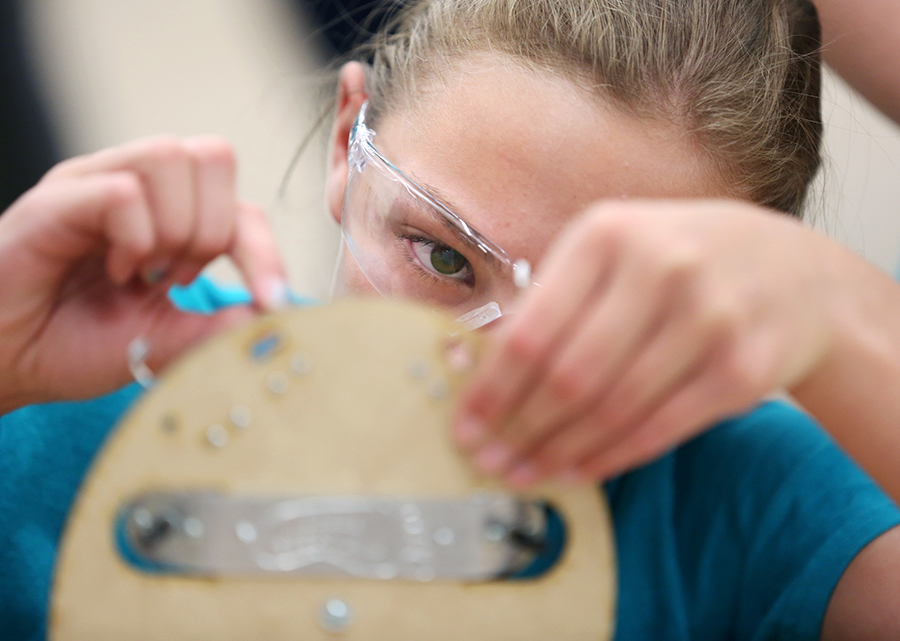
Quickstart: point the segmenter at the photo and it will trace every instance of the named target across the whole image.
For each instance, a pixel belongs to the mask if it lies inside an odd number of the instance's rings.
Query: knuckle
[[[715,341],[728,347],[732,347],[737,345],[741,337],[742,315],[735,303],[729,297],[713,295],[707,298],[699,313],[699,324],[702,330]]]
[[[131,234],[116,243],[121,251],[128,255],[135,257],[143,257],[148,255],[154,250],[154,239],[152,234]]]
[[[164,164],[179,163],[186,163],[188,160],[188,152],[182,140],[174,136],[159,136],[146,140],[143,154],[152,162]]]
[[[83,161],[83,157],[77,157],[64,160],[58,163],[45,173],[40,182],[51,181],[64,176],[71,174],[76,167]]]
[[[205,136],[199,138],[193,139],[190,143],[191,152],[196,159],[202,163],[206,163],[219,164],[229,166],[234,166],[236,162],[236,155],[232,145],[226,138],[215,136]]]
[[[627,424],[633,411],[629,399],[637,396],[632,385],[626,383],[618,385],[614,391],[595,412],[594,419],[598,426],[611,433],[619,433]]]
[[[140,179],[135,174],[128,172],[116,172],[108,175],[106,178],[105,190],[107,201],[110,205],[127,207],[132,205],[139,201],[142,197],[143,191]]]
[[[196,256],[205,257],[213,257],[226,252],[229,246],[228,237],[223,234],[203,234],[194,239],[191,248],[191,253]]]
[[[164,224],[158,224],[157,230],[158,242],[162,250],[177,250],[186,246],[190,239],[190,231],[185,225],[168,222]]]
[[[703,261],[701,253],[699,249],[689,244],[672,244],[662,240],[660,250],[651,252],[657,256],[658,268],[662,275],[664,287],[683,289],[696,282],[703,273],[702,265]]]
[[[521,326],[512,331],[508,337],[503,350],[505,358],[515,365],[524,366],[529,366],[537,364],[541,359],[544,351],[544,347],[543,343],[529,327]]]
[[[587,220],[582,239],[596,249],[606,249],[620,247],[627,244],[632,237],[637,223],[635,218],[629,215],[626,207],[620,203],[608,203],[598,206],[593,210]]]
[[[573,364],[553,369],[549,376],[548,388],[551,395],[556,402],[566,405],[586,400],[590,393],[592,381],[587,368]]]

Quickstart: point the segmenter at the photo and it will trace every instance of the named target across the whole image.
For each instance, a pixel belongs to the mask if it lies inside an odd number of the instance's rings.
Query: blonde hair
[[[415,101],[417,81],[439,74],[446,65],[475,52],[500,52],[525,65],[559,74],[634,115],[671,121],[684,128],[716,162],[724,178],[755,202],[799,217],[807,189],[819,166],[821,137],[819,26],[815,8],[806,0],[422,0],[405,4],[389,28],[364,48],[371,62],[368,84],[371,118]]]

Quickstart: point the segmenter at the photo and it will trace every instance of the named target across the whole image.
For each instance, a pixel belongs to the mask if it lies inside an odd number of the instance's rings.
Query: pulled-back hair
[[[816,12],[809,0],[424,0],[406,2],[391,27],[367,45],[371,62],[368,84],[371,118],[415,101],[417,81],[439,75],[444,67],[473,53],[500,52],[527,66],[556,73],[633,115],[671,122],[685,129],[714,160],[724,178],[755,202],[799,217],[808,186],[819,166],[822,129],[820,101],[820,30]]]

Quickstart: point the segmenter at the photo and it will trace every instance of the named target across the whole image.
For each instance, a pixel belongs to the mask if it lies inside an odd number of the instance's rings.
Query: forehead
[[[430,80],[410,108],[386,114],[377,127],[376,145],[402,170],[421,183],[432,187],[468,221],[515,257],[524,257],[537,264],[556,232],[591,203],[603,199],[678,197],[708,197],[730,195],[707,157],[682,128],[666,123],[636,119],[565,79],[546,72],[529,69],[504,57],[486,55],[459,61],[438,80]]]

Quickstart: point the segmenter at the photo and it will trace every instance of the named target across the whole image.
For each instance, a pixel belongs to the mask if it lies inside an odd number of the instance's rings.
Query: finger
[[[257,206],[242,202],[239,206],[233,244],[229,252],[233,261],[241,273],[258,307],[267,310],[274,310],[284,307],[288,301],[288,291],[286,274],[278,247],[264,211]]]
[[[194,228],[194,163],[184,143],[175,137],[157,137],[144,139],[63,162],[48,173],[46,180],[53,181],[68,177],[81,177],[96,173],[128,170],[136,172],[143,182],[147,201],[153,216],[157,245],[151,257],[143,268],[145,278],[152,281],[158,279],[155,274],[165,270],[171,263],[176,255],[186,250]]]
[[[208,260],[180,260],[168,276],[166,280],[167,284],[186,286],[192,283],[208,265]]]
[[[529,451],[554,432],[565,431],[565,427],[594,410],[616,385],[626,367],[653,342],[662,325],[661,316],[668,311],[666,288],[660,283],[653,285],[655,274],[647,269],[644,261],[635,261],[621,268],[612,284],[591,313],[575,331],[575,335],[561,346],[559,356],[550,362],[544,375],[524,402],[506,422],[499,438],[512,449],[516,456]]]
[[[523,399],[536,376],[544,366],[548,357],[579,314],[588,299],[602,289],[607,278],[606,267],[613,252],[613,246],[600,223],[594,222],[593,233],[585,233],[579,224],[569,229],[550,253],[538,277],[542,285],[527,292],[517,313],[506,326],[502,327],[481,362],[477,371],[461,397],[455,422],[455,435],[460,446],[471,448],[484,444],[488,429],[501,423]]]
[[[746,384],[748,371],[737,368],[724,372],[718,368],[707,368],[693,380],[682,387],[618,441],[607,447],[587,454],[570,477],[585,480],[605,479],[651,461],[696,435],[708,427],[726,418],[748,410],[765,395],[763,386]]]
[[[23,261],[21,272],[39,287],[52,290],[52,283],[62,276],[70,263],[90,253],[107,251],[107,273],[113,281],[122,284],[130,278],[140,263],[146,260],[155,246],[155,233],[142,183],[134,173],[119,171],[81,178],[63,180],[31,190],[7,212],[7,237],[15,251],[12,258]]]
[[[663,325],[659,332],[603,397],[597,399],[589,421],[561,427],[548,441],[540,445],[527,458],[540,475],[550,475],[575,464],[586,450],[602,448],[610,442],[619,439],[626,428],[648,414],[696,373],[712,366],[716,352],[724,353],[748,338],[738,325],[741,315],[736,305],[725,296],[713,297],[694,295],[695,302],[686,297],[679,298],[679,304],[672,309],[676,317]]]
[[[195,217],[190,245],[185,257],[193,261],[207,262],[225,252],[232,245],[238,209],[235,186],[236,167],[234,153],[227,141],[212,137],[188,139],[185,144],[194,164]]]

